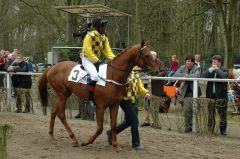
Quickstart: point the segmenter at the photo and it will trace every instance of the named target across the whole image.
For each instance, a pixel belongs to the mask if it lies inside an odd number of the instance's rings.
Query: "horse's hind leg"
[[[61,98],[57,98],[59,109],[58,116],[61,121],[65,127],[69,135],[72,140],[72,143],[73,147],[79,146],[78,143],[78,142],[75,136],[68,123],[66,119],[65,111],[66,99],[63,97],[59,97]]]
[[[89,144],[92,144],[97,137],[102,133],[103,129],[103,123],[104,113],[104,109],[103,105],[101,108],[101,106],[97,106],[96,109],[96,114],[97,126],[97,130],[93,136],[92,136],[86,141],[81,144],[81,146],[85,146]]]
[[[117,118],[118,110],[119,106],[113,106],[111,107],[110,108],[110,113],[111,123],[112,139],[112,146],[117,150],[115,151],[120,151],[121,149],[121,148],[117,143],[117,135],[116,128]]]
[[[53,139],[54,137],[53,133],[54,131],[54,126],[56,115],[58,114],[59,110],[57,104],[58,103],[55,103],[51,110],[51,117],[49,131],[50,138]]]

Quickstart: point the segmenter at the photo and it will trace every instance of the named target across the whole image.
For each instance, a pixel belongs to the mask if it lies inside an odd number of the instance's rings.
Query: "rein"
[[[116,67],[112,64],[112,60],[107,63],[111,68],[112,68],[118,71],[129,73],[131,73],[131,71],[138,72],[136,71],[141,71],[143,72],[148,70],[148,68],[146,67],[141,70],[132,70],[129,68],[134,67],[130,65],[128,69],[121,69]],[[146,62],[144,58],[143,57],[143,53],[142,51],[147,47],[145,46],[144,46],[141,48],[140,49],[138,57],[136,64],[138,64],[141,57],[142,61],[143,59],[144,65],[145,66],[146,66]],[[101,79],[107,81],[105,82],[109,82],[115,84],[119,86],[124,86],[128,84],[129,83],[128,79],[124,84],[114,81],[115,80],[105,79],[104,79],[100,77]]]
[[[115,84],[116,85],[120,86],[124,86],[128,84],[129,82],[129,80],[127,80],[127,82],[123,84],[115,81],[114,80],[106,79],[105,79],[100,76],[98,77],[104,81]]]
[[[130,70],[128,70],[120,69],[112,65],[112,59],[109,63],[108,61],[108,65],[114,69],[120,71],[129,73],[130,72],[132,71]]]
[[[109,63],[108,61],[108,65],[114,69],[120,71],[129,73],[133,70],[127,69],[128,70],[122,69],[120,69],[112,65],[112,59]],[[145,46],[141,48],[140,49],[140,53],[138,57],[138,59],[136,63],[137,64],[139,62],[140,58],[144,61],[144,66],[146,66],[146,62],[144,58],[143,59],[142,56],[143,57],[143,53],[141,52],[147,47]],[[148,70],[148,68],[144,68],[140,71],[144,71]]]

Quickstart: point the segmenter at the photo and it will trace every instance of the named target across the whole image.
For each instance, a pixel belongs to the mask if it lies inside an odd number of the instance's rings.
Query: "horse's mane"
[[[117,55],[116,57],[120,56],[126,52],[133,47],[131,46],[123,50],[118,54]]]

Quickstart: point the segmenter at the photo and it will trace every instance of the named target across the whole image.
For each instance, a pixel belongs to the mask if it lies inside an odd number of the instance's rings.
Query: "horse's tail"
[[[48,103],[48,96],[47,85],[48,81],[47,78],[47,74],[50,69],[51,68],[49,68],[45,70],[41,77],[39,81],[38,88],[40,98],[41,104],[44,108],[43,109],[47,107]]]

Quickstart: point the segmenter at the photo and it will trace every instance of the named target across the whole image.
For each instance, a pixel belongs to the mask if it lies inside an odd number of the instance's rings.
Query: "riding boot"
[[[92,81],[88,84],[89,96],[89,101],[88,101],[90,105],[90,106],[95,107],[94,97],[94,93],[95,87],[97,81]]]

